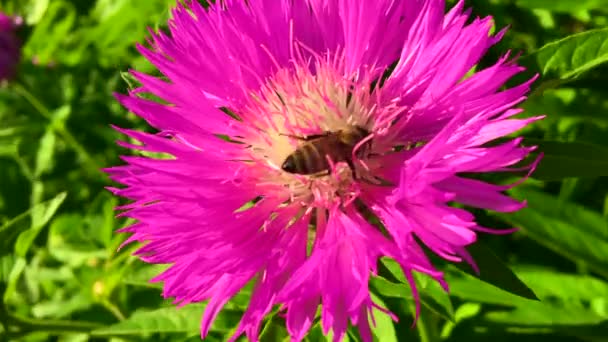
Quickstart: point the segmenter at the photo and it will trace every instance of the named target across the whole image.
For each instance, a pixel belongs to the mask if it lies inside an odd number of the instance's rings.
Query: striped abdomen
[[[314,174],[329,170],[330,166],[327,157],[328,157],[335,163],[345,161],[347,157],[344,153],[350,153],[350,149],[335,138],[336,137],[328,136],[312,140],[304,144],[297,149],[290,155],[286,159],[281,168],[287,172],[306,175]]]
[[[282,165],[282,169],[287,172],[306,175],[320,173],[324,171],[329,171],[330,167],[328,157],[333,163],[347,162],[350,168],[353,169],[352,153],[355,146],[369,135],[368,131],[358,126],[354,126],[349,129],[312,136],[304,139],[306,142],[295,150],[292,154],[288,156]],[[368,141],[357,150],[357,157],[364,158],[368,154],[371,147],[371,141]]]

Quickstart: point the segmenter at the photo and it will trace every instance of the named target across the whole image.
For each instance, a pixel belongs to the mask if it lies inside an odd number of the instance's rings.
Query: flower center
[[[353,80],[338,73],[335,66],[319,63],[314,66],[314,74],[308,65],[279,70],[256,94],[251,94],[249,102],[237,114],[241,119],[239,137],[234,139],[244,143],[243,160],[247,161],[247,171],[266,192],[269,186],[288,195],[288,202],[299,203],[308,207],[327,208],[338,202],[347,206],[360,194],[362,184],[381,185],[387,183],[376,175],[381,158],[393,148],[384,144],[373,119],[378,108],[374,93],[370,89],[371,82],[367,80]]]

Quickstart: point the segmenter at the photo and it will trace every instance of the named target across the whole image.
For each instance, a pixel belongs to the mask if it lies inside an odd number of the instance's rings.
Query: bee
[[[334,131],[329,131],[322,134],[306,136],[307,137],[293,137],[305,141],[302,145],[301,145],[285,159],[281,167],[285,171],[294,174],[311,175],[329,172],[331,167],[328,158],[335,163],[342,162],[346,162],[351,170],[353,178],[357,178],[352,157],[354,148],[362,141],[370,135],[369,131],[363,127],[354,125],[342,130]],[[364,158],[368,156],[371,149],[371,145],[372,139],[369,139],[359,147],[355,153],[356,158]]]

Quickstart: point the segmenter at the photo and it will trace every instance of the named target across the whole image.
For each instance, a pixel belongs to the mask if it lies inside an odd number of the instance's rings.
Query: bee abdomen
[[[325,157],[326,152],[322,145],[317,146],[315,143],[308,143],[303,145],[286,158],[286,159],[282,166],[282,169],[291,173],[306,175],[317,173],[328,169],[329,167],[327,160]]]

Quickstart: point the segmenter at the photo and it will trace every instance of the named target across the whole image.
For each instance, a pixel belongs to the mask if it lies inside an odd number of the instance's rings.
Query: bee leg
[[[356,171],[356,169],[353,161],[350,157],[346,159],[346,163],[347,163],[351,171],[353,180],[358,180],[358,174]]]
[[[312,178],[318,178],[329,175],[330,171],[328,170],[324,170],[310,175],[308,175]]]
[[[397,186],[393,183],[385,179],[375,176],[374,175],[374,179],[380,183],[376,184],[376,185],[381,186],[393,187]]]
[[[362,177],[360,178],[354,166],[353,160],[349,158],[346,162],[349,166],[352,172],[353,178],[353,180],[364,182],[371,185],[380,186],[394,187],[396,185],[395,184],[389,181],[374,175],[371,175],[371,178]]]
[[[319,178],[324,176],[329,175],[330,171],[329,170],[325,170],[314,174],[309,175],[311,179],[312,178]],[[308,183],[308,190],[311,190],[314,182],[310,181]]]
[[[391,182],[373,175],[373,179],[365,178],[361,178],[359,181],[372,185],[377,186],[389,187],[393,187],[396,185],[395,184]]]

